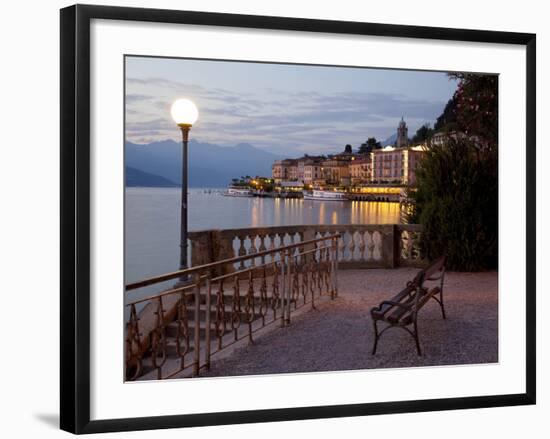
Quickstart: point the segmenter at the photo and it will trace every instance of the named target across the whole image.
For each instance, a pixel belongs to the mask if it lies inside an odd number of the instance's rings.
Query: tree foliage
[[[459,80],[457,91],[438,120],[446,120],[445,124],[439,130],[449,133],[443,144],[431,145],[416,172],[417,190],[414,194],[415,204],[411,220],[423,224],[421,250],[429,260],[445,254],[449,257],[449,269],[472,271],[497,268],[498,258],[498,160],[497,77],[490,75],[454,74],[450,76]]]
[[[478,148],[472,141],[465,139],[450,139],[443,145],[430,147],[421,167],[417,169],[416,215],[418,220],[423,226],[421,245],[422,251],[431,260],[443,254],[448,256],[450,269],[472,271],[495,268],[497,264],[498,240],[498,170],[496,154],[480,152]]]
[[[444,128],[448,130],[452,130],[456,124],[456,110],[457,100],[454,95],[447,103],[441,115],[437,119],[434,125],[435,132]]]
[[[416,132],[412,139],[413,144],[414,143],[421,143],[425,142],[430,138],[433,133],[433,131],[429,123],[425,123],[427,124],[422,125]]]
[[[375,149],[379,149],[382,148],[381,142],[377,141],[375,137],[369,137],[365,142],[361,144],[358,150],[359,154],[367,154],[371,152]]]
[[[468,136],[477,138],[481,146],[487,148],[496,148],[498,140],[498,77],[495,75],[483,75],[459,73],[454,73],[449,76],[459,80],[458,87],[454,95],[456,102],[456,123],[458,130]]]

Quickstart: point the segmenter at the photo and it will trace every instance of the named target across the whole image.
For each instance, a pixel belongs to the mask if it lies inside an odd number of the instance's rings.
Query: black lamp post
[[[192,126],[198,118],[198,112],[197,108],[193,102],[187,99],[178,99],[173,104],[171,108],[172,117],[181,130],[182,136],[182,185],[180,219],[180,270],[188,268],[187,251],[188,215],[187,213],[188,197],[188,145],[189,133]],[[182,278],[182,281],[187,280]]]

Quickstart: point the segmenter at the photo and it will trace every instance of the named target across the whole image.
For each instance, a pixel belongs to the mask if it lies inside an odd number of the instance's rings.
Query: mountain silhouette
[[[260,149],[246,143],[241,143],[234,146],[223,146],[191,140],[189,144],[189,187],[225,187],[234,178],[246,175],[255,176],[271,176],[271,166],[275,160],[281,159],[282,157]],[[171,139],[147,144],[125,143],[125,165],[135,170],[163,178],[180,186],[182,169],[182,144]],[[154,179],[148,178],[150,184],[156,185]],[[156,181],[162,184],[161,179]]]
[[[181,185],[178,184],[161,176],[142,171],[132,167],[126,166],[125,169],[125,179],[127,187],[177,187]]]
[[[384,147],[390,145],[394,145],[397,139],[397,133],[394,133],[389,137],[381,142],[382,147]]]

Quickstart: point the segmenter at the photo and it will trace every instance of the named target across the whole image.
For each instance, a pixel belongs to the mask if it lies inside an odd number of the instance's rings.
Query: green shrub
[[[431,145],[417,170],[417,190],[414,194],[415,206],[410,221],[422,223],[424,229],[420,243],[421,253],[431,260],[445,253],[448,257],[448,264],[450,269],[462,271],[476,271],[497,268],[498,260],[498,170],[496,149],[482,148],[469,140],[448,138],[443,146]]]

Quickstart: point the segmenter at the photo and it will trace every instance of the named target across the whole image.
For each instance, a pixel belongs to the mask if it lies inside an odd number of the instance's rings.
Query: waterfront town
[[[393,145],[382,146],[378,141],[370,145],[366,142],[354,152],[351,145],[347,145],[341,153],[315,156],[307,154],[299,158],[290,158],[274,161],[271,178],[258,176],[234,179],[226,194],[233,196],[268,196],[286,198],[332,199],[347,200],[384,201],[396,202],[406,196],[406,189],[414,188],[416,184],[416,171],[425,153],[428,146],[428,140],[414,143],[409,139],[407,123],[402,118],[397,127],[396,140]],[[429,141],[437,143],[441,141],[443,134],[436,134]]]

